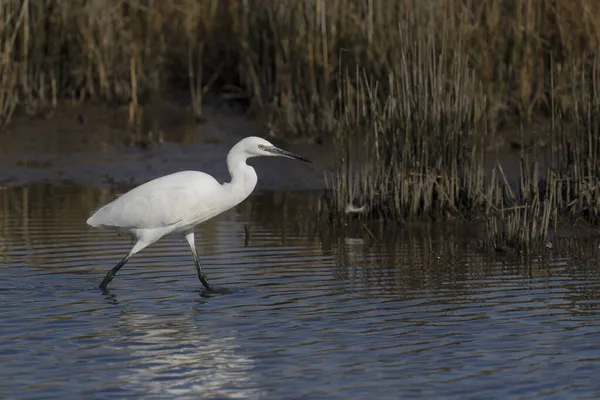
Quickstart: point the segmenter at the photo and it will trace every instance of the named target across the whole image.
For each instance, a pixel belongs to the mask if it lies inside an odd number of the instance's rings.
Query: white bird
[[[199,279],[209,292],[216,292],[203,273],[195,247],[194,232],[195,226],[216,216],[236,206],[249,196],[255,188],[258,179],[254,168],[245,163],[248,158],[259,156],[281,156],[311,162],[307,159],[276,147],[266,140],[258,137],[246,137],[233,146],[227,157],[227,166],[232,180],[228,183],[220,184],[215,178],[203,172],[195,171],[182,171],[154,179],[133,189],[97,210],[86,222],[90,226],[132,236],[136,241],[132,249],[115,267],[108,271],[100,285],[101,290],[105,290],[108,284],[131,257],[164,236],[171,234],[182,234],[191,248]]]

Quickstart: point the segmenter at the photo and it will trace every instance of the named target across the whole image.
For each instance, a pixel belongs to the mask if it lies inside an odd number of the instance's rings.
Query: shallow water
[[[186,242],[173,237],[159,242],[134,257],[114,279],[105,295],[97,287],[104,274],[129,250],[130,240],[88,228],[84,222],[91,209],[113,197],[113,193],[84,186],[38,184],[0,190],[0,398],[72,399],[91,398],[276,398],[433,398],[440,399],[499,398],[596,398],[600,392],[600,275],[597,258],[577,257],[559,249],[541,260],[490,259],[477,253],[465,238],[451,234],[400,229],[389,243],[373,244],[365,237],[341,237],[314,229],[314,212],[319,198],[299,193],[265,192],[254,195],[236,209],[198,227],[196,240],[208,277],[214,285],[232,290],[231,295],[203,298]]]

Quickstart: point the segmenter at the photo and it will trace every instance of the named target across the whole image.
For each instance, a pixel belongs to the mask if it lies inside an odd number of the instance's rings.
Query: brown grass
[[[446,63],[456,59],[468,65],[486,103],[480,105],[491,130],[516,116],[528,120],[537,115],[550,115],[553,109],[560,109],[562,114],[572,116],[577,113],[571,94],[581,72],[597,65],[596,55],[600,41],[600,7],[593,0],[560,0],[549,2],[541,0],[485,1],[448,0],[438,4],[430,1],[284,0],[245,1],[237,0],[83,0],[76,7],[70,1],[38,2],[27,0],[5,0],[0,7],[0,114],[5,124],[17,107],[31,113],[54,107],[58,98],[91,99],[129,104],[133,119],[150,97],[167,95],[178,89],[188,93],[190,108],[196,114],[201,114],[203,95],[218,86],[228,97],[241,96],[252,100],[259,110],[269,110],[268,117],[273,125],[284,127],[289,134],[306,135],[331,132],[337,115],[336,98],[347,69],[352,71],[359,64],[369,76],[381,82],[413,62],[412,58],[432,57],[426,52],[435,52],[435,63]],[[406,42],[425,33],[431,36],[426,44]],[[442,69],[438,81],[456,79]]]
[[[560,60],[552,54],[560,43],[549,42],[538,48],[536,55],[550,54],[548,60],[530,54],[537,41],[528,39],[520,43],[525,52],[510,53],[504,64],[499,63],[492,68],[511,67],[495,74],[509,78],[506,83],[482,80],[480,65],[472,60],[473,42],[444,29],[446,25],[424,25],[407,16],[401,30],[404,41],[398,41],[396,60],[385,76],[372,73],[372,69],[362,68],[340,80],[346,84],[340,92],[340,117],[335,120],[339,167],[329,182],[334,194],[332,205],[336,213],[343,214],[349,205],[364,206],[367,211],[358,217],[381,219],[393,224],[413,219],[443,219],[454,218],[484,220],[486,230],[480,241],[484,248],[526,252],[541,250],[547,243],[549,230],[557,225],[560,219],[577,219],[592,223],[600,222],[600,201],[598,187],[600,144],[598,137],[598,72],[596,60],[583,54],[565,53]],[[493,171],[486,170],[487,147],[500,120],[496,106],[501,92],[507,93],[501,98],[515,100],[514,107],[503,107],[526,122],[535,114],[547,115],[551,122],[549,154],[544,154],[535,145],[529,155],[522,151],[521,169],[515,186],[510,183],[499,163]],[[533,2],[533,9],[521,2],[526,9],[525,15],[539,16],[548,11],[546,6]],[[529,157],[543,155],[549,159],[550,169],[543,169]],[[521,22],[533,30],[546,25],[532,17]],[[569,75],[564,74],[564,63],[570,64]],[[522,68],[515,62],[522,59]],[[484,14],[492,11],[481,9]]]
[[[336,209],[341,210],[351,201],[368,205],[372,215],[392,221],[473,216],[484,216],[496,236],[544,239],[549,225],[560,216],[597,222],[600,216],[598,182],[600,146],[598,136],[600,25],[600,4],[591,0],[518,0],[510,1],[320,0],[82,0],[75,7],[71,1],[37,2],[29,0],[5,0],[0,6],[0,124],[7,124],[16,110],[34,114],[53,109],[60,99],[89,100],[129,105],[130,122],[138,126],[146,104],[153,98],[187,93],[190,111],[200,117],[205,93],[214,89],[223,97],[248,99],[276,134],[288,136],[333,135],[337,144],[340,173],[333,177]],[[551,119],[552,171],[522,168],[519,187],[510,189],[502,179],[484,169],[486,153],[496,131],[516,121],[525,125],[541,117]]]

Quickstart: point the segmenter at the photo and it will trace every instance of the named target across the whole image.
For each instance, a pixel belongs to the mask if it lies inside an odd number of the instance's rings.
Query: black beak
[[[282,156],[286,157],[303,161],[308,163],[312,163],[313,162],[301,156],[273,146],[273,147],[266,148],[265,150],[274,154],[275,155]]]

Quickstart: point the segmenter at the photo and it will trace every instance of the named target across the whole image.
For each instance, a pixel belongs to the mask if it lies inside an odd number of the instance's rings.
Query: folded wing
[[[87,223],[96,227],[126,229],[152,229],[163,228],[175,225],[194,225],[204,221],[218,214],[226,209],[222,198],[223,188],[212,176],[201,172],[193,171],[184,171],[152,180],[131,190],[98,210],[88,219]]]

